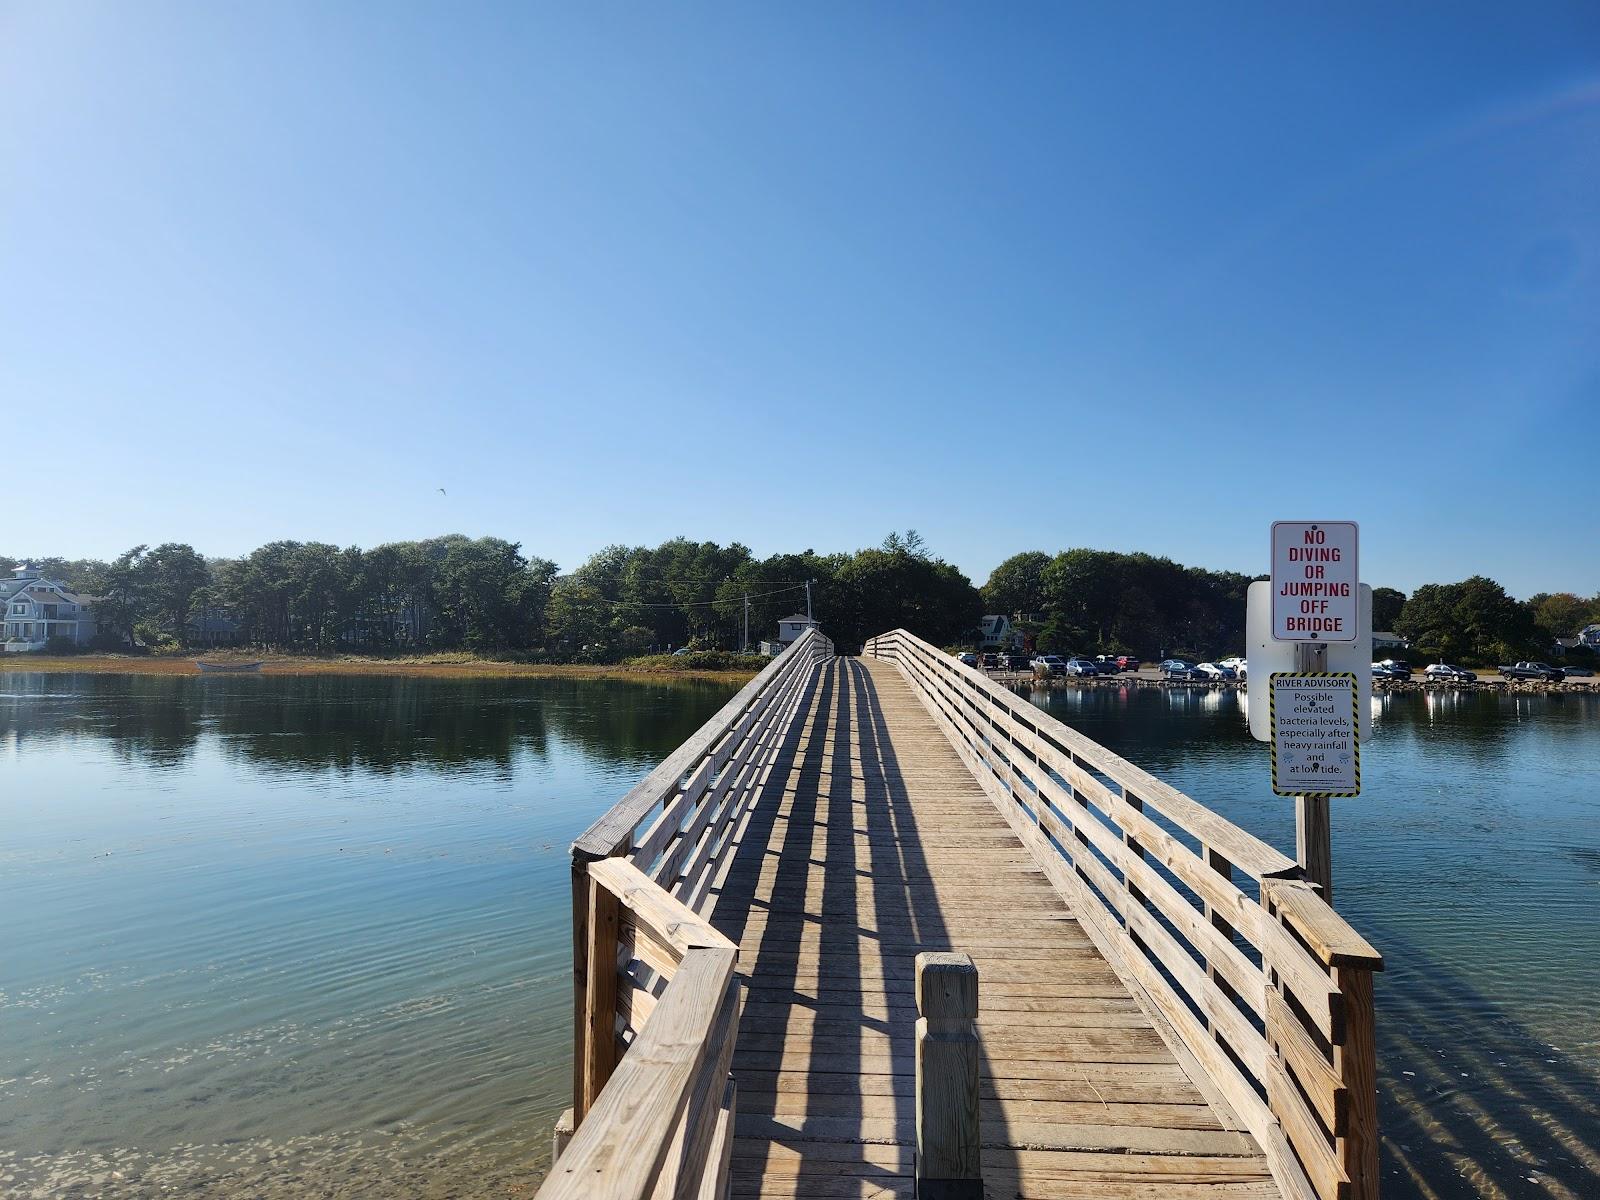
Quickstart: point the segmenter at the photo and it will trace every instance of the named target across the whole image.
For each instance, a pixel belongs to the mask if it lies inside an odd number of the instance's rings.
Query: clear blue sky
[[[854,549],[910,525],[977,579],[1011,552],[1082,545],[1152,551],[1202,565],[1264,571],[1272,518],[1355,518],[1363,523],[1363,577],[1401,587],[1489,572],[1516,593],[1600,586],[1600,6],[1581,4],[1170,5],[37,3],[0,5],[0,399],[9,433],[0,550],[80,556],[173,539],[228,555],[283,536],[362,544],[455,531],[501,534],[570,568],[599,545],[688,535],[775,549]]]

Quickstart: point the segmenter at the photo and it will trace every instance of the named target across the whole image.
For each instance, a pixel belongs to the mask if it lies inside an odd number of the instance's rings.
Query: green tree
[[[139,545],[127,551],[105,566],[100,574],[89,582],[89,587],[97,596],[94,609],[101,636],[123,644],[132,644],[135,636],[135,626],[145,620],[149,607],[149,576],[145,565],[146,545]]]
[[[997,566],[981,589],[981,593],[986,612],[1005,615],[1044,613],[1047,607],[1044,574],[1051,561],[1050,556],[1041,551],[1027,551],[1012,556]]]
[[[1497,581],[1478,575],[1457,583],[1422,585],[1407,600],[1395,628],[1431,657],[1475,665],[1487,665],[1537,652],[1537,633],[1529,610],[1509,596]]]
[[[1396,628],[1396,623],[1407,599],[1405,593],[1391,587],[1379,587],[1372,590],[1372,626],[1374,630],[1391,631]]]
[[[1600,618],[1600,605],[1593,600],[1585,600],[1570,592],[1550,594],[1539,593],[1527,602],[1531,619],[1538,630],[1549,639],[1573,637],[1586,625]]]
[[[953,566],[931,555],[922,539],[911,530],[904,537],[891,534],[880,549],[861,550],[841,564],[833,579],[829,595],[830,607],[818,620],[839,645],[857,646],[868,637],[900,627],[938,645],[975,638],[982,612],[982,599],[970,580]]]
[[[143,563],[149,600],[156,615],[180,645],[187,645],[188,622],[197,596],[211,581],[210,571],[205,560],[189,544],[165,543],[146,553]]]

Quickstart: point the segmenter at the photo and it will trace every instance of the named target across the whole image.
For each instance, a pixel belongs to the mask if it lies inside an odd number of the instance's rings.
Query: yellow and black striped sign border
[[[1269,675],[1268,686],[1272,786],[1275,794],[1281,796],[1306,796],[1310,798],[1351,798],[1359,795],[1361,790],[1360,715],[1360,698],[1358,681],[1354,672],[1280,672]],[[1276,681],[1280,679],[1312,679],[1349,679],[1352,704],[1352,726],[1354,750],[1355,788],[1351,791],[1308,793],[1283,790],[1279,787],[1276,718]]]

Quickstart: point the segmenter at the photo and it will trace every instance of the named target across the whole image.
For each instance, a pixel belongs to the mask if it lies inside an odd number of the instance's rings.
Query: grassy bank
[[[740,683],[752,677],[757,671],[749,667],[698,665],[654,658],[613,665],[532,664],[491,660],[460,653],[379,658],[354,655],[322,657],[269,654],[204,654],[197,652],[185,655],[72,655],[0,654],[0,671],[19,672],[163,675],[199,675],[194,658],[216,661],[262,661],[262,674],[287,675],[349,675],[448,678],[515,678],[519,677],[659,679],[701,679]]]

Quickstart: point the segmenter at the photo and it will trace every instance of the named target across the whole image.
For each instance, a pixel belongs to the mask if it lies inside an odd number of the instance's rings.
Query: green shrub
[[[759,671],[772,661],[764,655],[715,650],[695,650],[685,654],[660,654],[635,657],[625,660],[625,665],[636,668],[663,670],[746,671]]]
[[[69,655],[79,653],[80,649],[72,638],[61,636],[53,636],[48,639],[42,652],[51,655]]]

